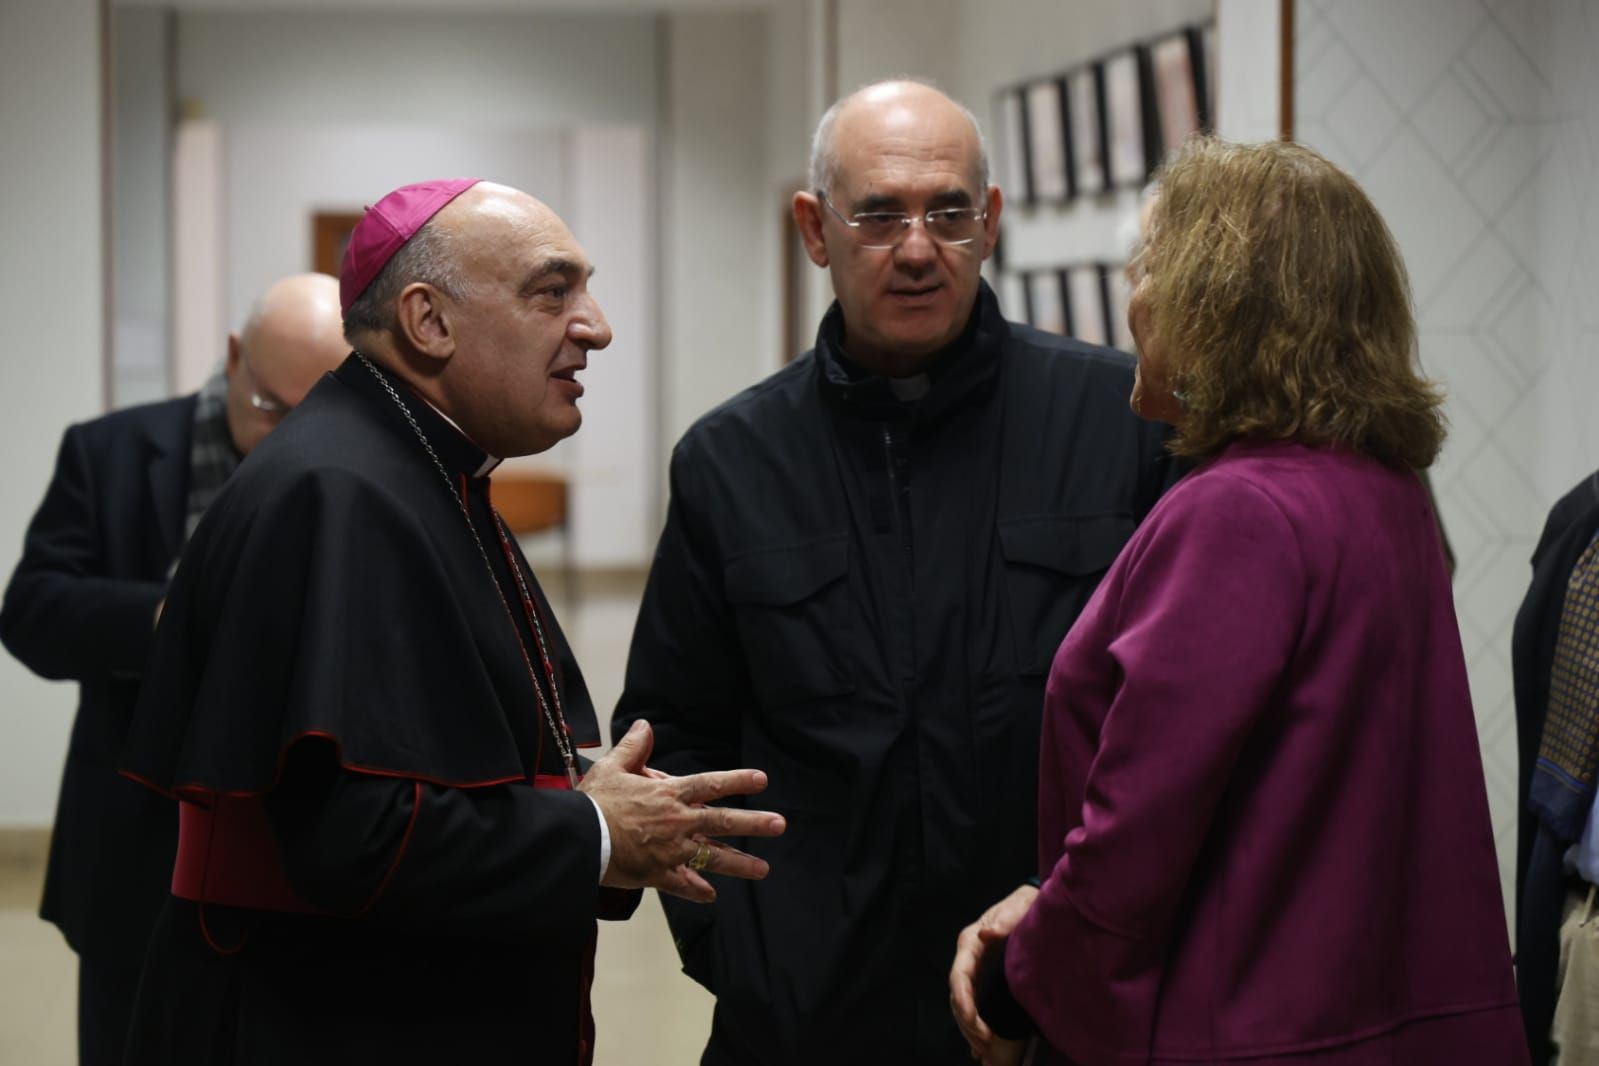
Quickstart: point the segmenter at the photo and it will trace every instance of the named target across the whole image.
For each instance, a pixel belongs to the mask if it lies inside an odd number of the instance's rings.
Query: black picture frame
[[[1061,119],[1061,142],[1064,155],[1063,161],[1067,184],[1067,202],[1074,200],[1080,196],[1080,187],[1078,183],[1077,162],[1071,110],[1072,99],[1068,77],[1063,75],[1053,80],[1059,100],[1059,111]]]
[[[1148,183],[1167,155],[1164,139],[1156,87],[1155,65],[1151,48],[1145,44],[1134,49],[1139,89],[1139,110],[1144,160],[1144,172],[1140,183]]]
[[[1069,273],[1065,268],[1054,270],[1054,277],[1059,293],[1063,317],[1063,334],[1069,337],[1076,337],[1076,331],[1070,296]]]

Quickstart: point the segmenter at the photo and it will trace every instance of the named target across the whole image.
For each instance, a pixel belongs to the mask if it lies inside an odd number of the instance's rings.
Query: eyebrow
[[[552,276],[559,276],[571,283],[581,279],[592,278],[596,272],[594,267],[578,260],[564,257],[554,257],[540,261],[535,265],[520,287],[519,293],[524,296],[532,295],[537,286]]]
[[[876,195],[868,197],[854,206],[855,213],[873,213],[886,212],[901,213],[904,209],[904,202],[901,197],[885,195]],[[960,188],[942,190],[928,198],[928,209],[936,210],[942,208],[972,206],[972,196],[967,190]]]
[[[958,188],[941,192],[930,198],[929,207],[933,209],[952,207],[967,207],[973,205],[973,198],[967,190]]]

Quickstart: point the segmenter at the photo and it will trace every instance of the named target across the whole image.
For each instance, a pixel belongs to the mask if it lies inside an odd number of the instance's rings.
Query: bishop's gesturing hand
[[[754,880],[764,878],[770,869],[765,861],[710,838],[728,836],[776,837],[787,827],[781,814],[704,805],[734,795],[752,795],[765,790],[767,779],[764,771],[745,769],[672,777],[647,770],[646,764],[653,746],[653,733],[647,722],[637,720],[616,747],[587,772],[580,788],[597,803],[605,818],[611,841],[610,862],[602,885],[620,888],[652,887],[697,902],[713,902],[717,893],[700,874],[712,873]]]

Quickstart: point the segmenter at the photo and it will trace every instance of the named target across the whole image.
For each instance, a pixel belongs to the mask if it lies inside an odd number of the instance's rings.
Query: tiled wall
[[[1367,188],[1401,244],[1411,274],[1421,329],[1421,357],[1450,393],[1451,437],[1435,475],[1444,522],[1459,558],[1455,599],[1469,668],[1508,901],[1514,846],[1516,756],[1510,653],[1513,618],[1530,576],[1528,561],[1550,504],[1599,463],[1599,433],[1588,411],[1598,393],[1595,298],[1599,137],[1599,3],[1575,0],[1296,0],[1295,135],[1353,173]]]

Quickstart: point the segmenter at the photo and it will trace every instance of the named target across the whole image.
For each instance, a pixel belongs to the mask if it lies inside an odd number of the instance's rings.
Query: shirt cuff
[[[590,796],[585,794],[593,804],[598,821],[600,836],[599,863],[599,882],[603,882],[608,871],[611,852],[611,843],[607,821],[598,803]]]

